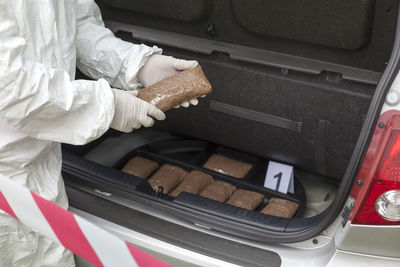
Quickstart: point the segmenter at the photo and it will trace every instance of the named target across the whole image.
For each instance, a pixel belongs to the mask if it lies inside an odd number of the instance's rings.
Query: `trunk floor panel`
[[[91,184],[92,176],[100,176],[95,179],[96,189],[104,190],[110,189],[106,184],[116,186],[121,189],[126,188],[126,192],[119,195],[128,197],[132,192],[147,195],[148,201],[157,201],[163,203],[170,203],[176,208],[181,206],[182,212],[193,211],[206,213],[210,216],[216,216],[236,223],[263,228],[273,231],[282,232],[290,220],[283,218],[266,215],[259,213],[272,197],[287,199],[299,203],[299,208],[294,217],[298,220],[322,212],[325,207],[329,206],[334,196],[334,187],[328,187],[324,185],[322,189],[318,189],[308,186],[325,184],[331,183],[318,175],[295,170],[295,194],[283,194],[263,187],[268,160],[233,150],[201,140],[186,139],[150,129],[144,129],[131,134],[109,135],[105,137],[103,141],[94,148],[90,148],[83,158],[76,155],[70,157],[66,151],[63,170],[67,185],[69,180],[76,184],[83,176],[82,184],[87,183]],[[157,197],[146,180],[126,174],[119,171],[129,159],[135,156],[141,156],[157,162],[161,165],[166,163],[180,167],[187,170],[198,170],[210,174],[216,179],[231,183],[240,188],[261,193],[265,196],[263,203],[254,212],[184,192],[175,198],[168,196]],[[201,167],[212,153],[218,153],[234,159],[252,164],[254,168],[242,179],[236,179]],[[301,183],[307,184],[307,192],[310,196],[311,204],[307,206],[306,193]],[[102,176],[105,179],[105,185],[100,187]],[[324,181],[315,183],[314,179]],[[117,185],[121,180],[123,184]]]
[[[296,177],[295,184],[296,194],[283,194],[267,189],[263,187],[266,171],[267,161],[264,161],[254,156],[225,148],[205,141],[188,139],[177,139],[160,141],[160,137],[154,138],[156,142],[151,142],[149,138],[145,145],[140,146],[141,142],[135,140],[143,140],[142,136],[145,135],[146,129],[142,134],[137,137],[133,134],[114,138],[109,142],[104,141],[105,145],[100,144],[95,150],[97,152],[89,152],[89,158],[94,161],[100,163],[96,156],[100,156],[100,162],[104,162],[104,155],[115,155],[114,151],[120,151],[119,147],[135,147],[135,149],[124,155],[120,154],[118,158],[114,158],[114,163],[111,164],[113,168],[120,170],[130,159],[136,156],[140,156],[157,162],[160,166],[164,164],[169,164],[180,167],[188,171],[197,170],[210,175],[215,179],[224,181],[234,185],[238,188],[262,193],[265,197],[263,202],[256,211],[260,211],[268,202],[270,198],[275,197],[287,199],[299,203],[299,209],[294,217],[302,217],[304,212],[304,208],[306,201],[304,190]],[[243,162],[250,163],[253,167],[247,175],[242,179],[238,179],[203,168],[202,166],[212,154],[219,154]],[[196,197],[190,194],[183,199],[196,198]],[[188,201],[192,203],[201,203],[198,201]],[[172,200],[173,198],[166,196],[164,197]],[[149,133],[156,135],[153,130]],[[160,136],[166,136],[162,132]],[[167,138],[174,138],[169,136]]]

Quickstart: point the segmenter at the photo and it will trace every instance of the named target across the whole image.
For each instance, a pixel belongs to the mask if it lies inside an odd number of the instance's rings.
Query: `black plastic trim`
[[[224,239],[181,226],[138,211],[111,201],[94,193],[89,193],[67,184],[66,188],[70,201],[70,205],[80,210],[84,211],[101,218],[165,242],[221,260],[242,266],[267,267],[277,267],[281,265],[281,258],[277,253]]]
[[[300,122],[264,113],[251,110],[236,106],[216,101],[211,100],[209,104],[211,110],[218,112],[245,119],[284,129],[292,131],[296,133],[301,133],[302,127],[302,123]]]
[[[107,27],[111,29],[114,33],[121,31],[129,32],[134,39],[154,43],[187,50],[209,55],[215,52],[220,52],[229,54],[230,58],[237,60],[254,63],[312,74],[319,74],[324,71],[338,73],[342,74],[343,79],[371,84],[377,84],[380,77],[380,73],[363,69],[326,62],[303,57],[290,55],[238,45],[212,40],[189,36],[181,34],[152,29],[144,27],[111,21],[105,21]]]
[[[315,168],[317,172],[323,174],[323,175],[327,175],[326,161],[327,150],[328,140],[329,128],[330,122],[326,120],[319,120],[318,125],[318,130],[316,142],[315,157]]]

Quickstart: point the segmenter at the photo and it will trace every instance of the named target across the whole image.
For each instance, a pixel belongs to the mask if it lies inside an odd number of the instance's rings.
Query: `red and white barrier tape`
[[[31,227],[51,239],[60,242],[63,246],[82,258],[95,265],[108,267],[133,266],[170,266],[165,263],[120,239],[105,230],[41,197],[22,186],[5,177],[0,174],[0,208],[26,225]]]

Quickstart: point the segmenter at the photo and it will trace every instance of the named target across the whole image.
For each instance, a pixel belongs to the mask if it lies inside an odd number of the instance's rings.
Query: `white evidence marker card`
[[[275,162],[273,161],[269,161],[266,177],[264,184],[264,187],[286,194],[289,192],[294,194],[294,181],[293,166]]]

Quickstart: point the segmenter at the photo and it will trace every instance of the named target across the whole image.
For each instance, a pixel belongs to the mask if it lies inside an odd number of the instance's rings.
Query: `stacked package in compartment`
[[[197,170],[188,171],[180,167],[168,164],[164,164],[160,168],[158,163],[152,160],[137,156],[127,162],[122,171],[141,178],[147,179],[154,191],[161,186],[164,193],[176,198],[181,192],[186,192],[203,197],[245,209],[250,210],[259,210],[264,214],[286,218],[292,218],[295,214],[299,206],[297,203],[285,199],[271,198],[263,208],[261,205],[266,197],[262,193],[237,188],[236,186],[224,181],[214,179],[210,174]],[[202,167],[239,179],[243,179],[254,166],[250,164],[225,157],[220,155],[213,154]]]

